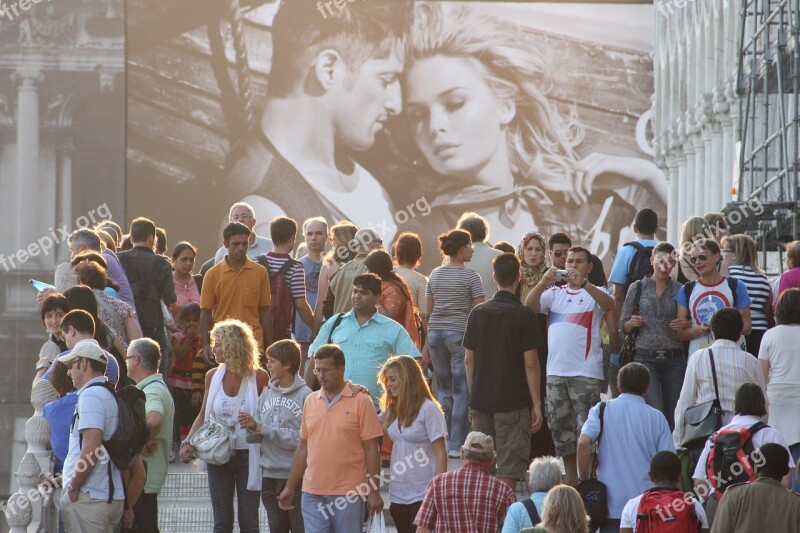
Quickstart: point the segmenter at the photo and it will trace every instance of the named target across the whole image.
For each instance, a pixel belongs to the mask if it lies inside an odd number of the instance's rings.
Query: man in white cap
[[[492,437],[480,432],[470,432],[461,450],[462,467],[457,470],[437,475],[430,483],[414,523],[418,526],[417,533],[429,533],[434,530],[438,533],[460,533],[466,531],[474,531],[480,533],[496,532],[501,529],[508,509],[516,500],[516,492],[487,472],[496,459],[494,444]]]

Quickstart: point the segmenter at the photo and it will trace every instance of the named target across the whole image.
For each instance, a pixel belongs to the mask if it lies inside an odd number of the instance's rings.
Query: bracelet
[[[184,445],[188,445],[192,446],[189,438],[188,438],[181,442],[180,447],[183,447]]]

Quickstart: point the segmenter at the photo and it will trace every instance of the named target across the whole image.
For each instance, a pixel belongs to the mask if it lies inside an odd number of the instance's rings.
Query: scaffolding
[[[737,152],[737,170],[734,174],[732,197],[736,199],[724,208],[734,233],[747,233],[755,238],[763,252],[779,250],[781,244],[798,238],[798,182],[800,159],[800,110],[798,106],[800,94],[800,0],[741,0],[737,88],[739,99],[739,116]],[[757,216],[740,216],[755,205],[764,212]]]

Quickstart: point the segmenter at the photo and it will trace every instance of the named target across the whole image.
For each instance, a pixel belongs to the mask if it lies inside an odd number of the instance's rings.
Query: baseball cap
[[[376,242],[382,242],[382,239],[379,233],[375,229],[367,227],[369,228],[363,228],[357,231],[354,237],[357,246],[356,247],[358,251],[367,252],[371,251],[371,245]]]
[[[91,359],[102,363],[106,365],[108,364],[108,357],[104,351],[94,339],[88,339],[79,342],[74,346],[72,350],[58,357],[57,361],[67,365],[78,358],[82,358]]]
[[[462,451],[467,451],[478,454],[491,454],[495,451],[492,437],[481,432],[473,431],[468,434],[464,444],[462,447]]]

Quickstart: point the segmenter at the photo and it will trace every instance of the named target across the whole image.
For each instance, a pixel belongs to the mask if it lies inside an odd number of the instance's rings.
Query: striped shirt
[[[426,295],[428,278],[422,274],[414,270],[401,266],[394,268],[394,272],[403,278],[406,282],[410,289],[414,303],[417,307],[421,315],[427,315],[426,302]]]
[[[444,266],[435,268],[431,273],[427,288],[426,296],[432,296],[434,301],[433,309],[429,309],[430,317],[428,326],[430,330],[465,331],[469,314],[473,307],[473,299],[484,296],[484,289],[479,274],[473,270],[465,267],[452,267]]]
[[[729,275],[744,283],[751,301],[750,312],[751,310],[752,329],[765,331],[769,328],[767,317],[764,310],[772,291],[771,287],[765,274],[761,273],[756,273],[751,267],[743,265],[733,265],[729,267]]]
[[[711,346],[697,351],[690,356],[688,361],[681,393],[675,409],[675,426],[673,437],[677,448],[684,438],[684,414],[688,408],[715,399],[715,392],[709,354],[709,348],[713,353],[719,391],[719,398],[723,413],[723,424],[730,423],[734,413],[734,401],[736,390],[744,383],[756,383],[765,391],[766,387],[764,376],[755,357],[743,350],[733,341],[722,339],[715,341]]]
[[[289,286],[290,297],[293,299],[300,298],[305,298],[306,294],[305,275],[305,270],[300,262],[296,261],[294,265],[288,269],[284,276]],[[279,271],[290,258],[289,254],[281,254],[270,251],[264,256],[269,267],[268,273],[273,274]]]

